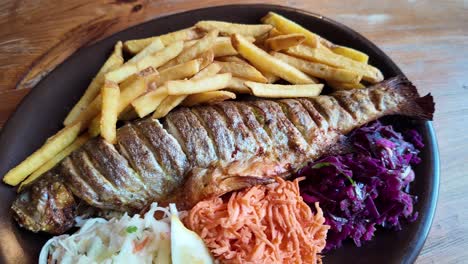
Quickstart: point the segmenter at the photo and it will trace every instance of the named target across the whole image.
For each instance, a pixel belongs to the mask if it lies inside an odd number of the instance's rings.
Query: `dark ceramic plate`
[[[244,23],[259,23],[261,17],[269,11],[278,12],[334,42],[360,50],[370,55],[370,63],[382,70],[386,78],[394,76],[402,73],[392,60],[367,39],[344,25],[318,15],[286,7],[267,5],[231,5],[196,10],[158,18],[143,24],[127,29],[89,47],[81,49],[59,66],[37,85],[23,101],[1,131],[0,140],[0,175],[4,175],[8,170],[21,161],[40,146],[45,139],[60,129],[62,120],[84,91],[93,76],[107,57],[116,41],[146,37],[165,33],[190,26],[200,20],[220,20]],[[398,232],[379,230],[372,241],[359,248],[355,247],[351,242],[345,243],[344,247],[329,254],[324,259],[325,263],[412,263],[418,255],[428,234],[434,213],[438,194],[439,178],[439,162],[436,138],[430,122],[419,122],[404,120],[404,125],[414,127],[422,133],[426,146],[421,154],[423,162],[416,167],[416,179],[412,185],[412,193],[418,196],[419,200],[414,208],[420,213],[417,222],[403,225],[403,230]],[[15,189],[0,183],[0,263],[37,263],[38,252],[48,237],[42,234],[36,234],[20,229],[12,219],[9,207],[16,194]]]

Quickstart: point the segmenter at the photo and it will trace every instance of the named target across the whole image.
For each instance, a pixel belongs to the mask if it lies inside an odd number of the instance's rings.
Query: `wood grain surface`
[[[361,33],[379,46],[397,63],[423,94],[429,92],[434,95],[436,102],[435,124],[441,156],[441,179],[440,196],[435,220],[428,239],[416,263],[466,263],[468,258],[468,194],[468,132],[468,83],[468,4],[466,0],[429,1],[413,0],[352,1],[329,0],[301,0],[275,1],[268,3],[294,7],[321,14],[343,23]],[[38,81],[77,49],[133,25],[172,13],[209,6],[221,5],[228,2],[216,0],[198,0],[194,1],[168,0],[147,1],[137,0],[65,0],[61,1],[45,0],[2,0],[0,4],[0,126],[4,123],[20,101]],[[235,3],[250,3],[259,2],[246,0]]]

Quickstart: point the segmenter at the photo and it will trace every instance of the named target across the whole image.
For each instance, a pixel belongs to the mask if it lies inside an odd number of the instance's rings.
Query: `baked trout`
[[[419,97],[415,87],[404,77],[395,77],[366,89],[335,92],[329,96],[319,96],[307,99],[258,100],[246,101],[228,101],[209,106],[183,107],[167,115],[163,120],[149,119],[138,120],[124,125],[118,131],[118,142],[114,146],[99,138],[93,139],[77,150],[46,174],[20,193],[12,206],[14,218],[21,226],[35,232],[42,231],[59,235],[73,226],[75,217],[85,214],[80,208],[92,208],[101,212],[123,212],[136,213],[153,201],[165,203],[176,202],[179,208],[189,208],[202,199],[220,195],[254,185],[272,182],[275,175],[286,178],[307,161],[313,160],[330,152],[330,148],[351,130],[383,116],[397,114],[432,120],[434,105],[432,95]]]

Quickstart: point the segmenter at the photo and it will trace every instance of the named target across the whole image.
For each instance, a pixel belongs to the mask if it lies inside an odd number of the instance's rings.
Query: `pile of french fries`
[[[320,94],[324,86],[321,80],[334,89],[357,89],[365,87],[362,81],[372,84],[383,80],[383,75],[378,69],[368,64],[368,55],[348,47],[336,45],[290,20],[278,14],[270,12],[260,21],[264,24],[251,25],[214,21],[200,21],[192,27],[162,35],[149,38],[117,42],[112,53],[91,82],[85,93],[69,113],[64,122],[65,128],[49,139],[42,147],[5,175],[4,182],[14,186],[21,184],[19,189],[34,181],[91,138],[99,135],[112,145],[116,142],[117,120],[131,120],[145,117],[151,114],[153,118],[162,118],[179,105],[188,106],[213,103],[236,98],[236,94],[250,94],[257,97],[274,98],[312,97]],[[124,61],[123,50],[133,56],[128,60]],[[280,78],[290,84],[275,84]]]

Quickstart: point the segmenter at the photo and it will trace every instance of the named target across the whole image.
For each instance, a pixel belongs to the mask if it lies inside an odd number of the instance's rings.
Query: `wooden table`
[[[468,4],[465,0],[437,1],[404,0],[364,1],[330,1],[310,0],[276,1],[270,3],[290,6],[322,14],[345,24],[361,33],[382,48],[402,69],[423,93],[431,92],[435,97],[437,109],[434,123],[438,138],[442,163],[440,195],[436,216],[430,235],[417,263],[465,263],[468,258],[468,197],[466,193],[468,189],[468,132],[468,86]],[[93,0],[38,1],[34,0],[5,0],[0,3],[0,126],[5,122],[18,103],[40,79],[77,49],[130,26],[161,16],[186,10],[222,4],[228,2],[213,0],[180,1],[162,0],[158,1],[124,0],[107,1]],[[255,2],[246,0],[238,3]]]

